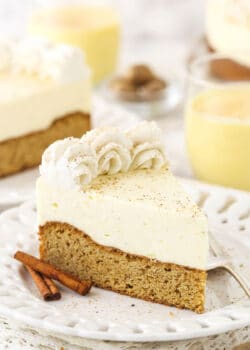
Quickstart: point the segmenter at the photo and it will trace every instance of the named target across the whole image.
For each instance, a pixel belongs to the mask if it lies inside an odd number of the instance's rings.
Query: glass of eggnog
[[[233,61],[230,54],[230,60],[226,55],[212,54],[208,54],[194,60],[189,67],[189,86],[185,114],[185,124],[187,147],[189,157],[194,175],[199,179],[203,181],[245,190],[250,191],[250,73],[250,60],[248,67],[246,62],[242,63],[236,60],[240,57],[236,55]],[[233,69],[240,68],[239,74]],[[238,66],[233,66],[236,61]]]

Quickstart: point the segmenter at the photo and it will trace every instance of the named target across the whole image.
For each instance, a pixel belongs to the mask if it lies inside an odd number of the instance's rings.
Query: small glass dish
[[[183,88],[178,81],[169,81],[165,88],[158,92],[154,94],[153,98],[143,96],[143,94],[138,94],[137,98],[129,92],[125,93],[123,98],[115,92],[110,88],[111,79],[103,83],[100,87],[99,93],[107,100],[112,103],[112,102],[120,104],[124,108],[138,115],[141,119],[146,120],[161,118],[165,117],[167,113],[175,109],[179,105],[183,98]]]

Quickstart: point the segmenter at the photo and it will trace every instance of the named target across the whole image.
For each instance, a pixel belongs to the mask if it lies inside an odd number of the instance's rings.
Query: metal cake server
[[[233,269],[231,265],[231,261],[230,257],[226,256],[224,249],[222,248],[214,236],[213,236],[210,231],[209,237],[210,253],[209,262],[206,270],[211,271],[217,269],[223,269],[230,273],[239,284],[244,291],[249,298],[250,296],[250,288],[244,278],[237,272]]]

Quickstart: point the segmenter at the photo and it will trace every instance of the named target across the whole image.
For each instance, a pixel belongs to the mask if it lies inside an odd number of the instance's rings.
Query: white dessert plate
[[[0,207],[6,207],[18,204],[27,200],[34,196],[35,183],[38,176],[38,168],[28,170],[17,174],[0,179]],[[111,125],[120,127],[126,129],[134,126],[140,121],[137,117],[130,112],[126,111],[120,107],[114,104],[109,104],[99,97],[95,97],[93,102],[93,106],[92,121],[93,127],[97,127],[105,125]]]
[[[0,314],[19,322],[31,328],[40,329],[49,333],[95,339],[119,341],[169,341],[208,336],[244,327],[250,324],[250,301],[231,276],[223,272],[214,272],[209,274],[207,288],[206,313],[199,315],[186,310],[181,310],[135,299],[93,287],[88,296],[81,297],[65,288],[62,292],[62,300],[48,303],[41,300],[25,269],[18,262],[13,259],[13,255],[16,250],[23,250],[32,254],[37,254],[38,248],[38,239],[36,233],[36,210],[33,200],[26,202],[20,206],[5,211],[0,217]],[[232,259],[234,266],[246,279],[250,280],[250,194],[238,191],[225,189],[185,180],[183,183],[187,190],[208,215],[210,229],[224,247],[227,253]]]
[[[18,204],[34,197],[35,189],[35,183],[39,173],[38,168],[32,168],[34,169],[27,170],[20,173],[5,177],[0,180],[0,206],[9,206],[13,205]]]

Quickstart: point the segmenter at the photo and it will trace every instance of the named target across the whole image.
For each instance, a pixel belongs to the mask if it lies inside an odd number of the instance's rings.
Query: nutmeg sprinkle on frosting
[[[104,175],[110,175],[132,171],[150,169],[156,169],[166,168],[168,164],[166,158],[160,130],[154,122],[142,122],[136,127],[125,132],[115,127],[105,127],[93,130],[87,133],[81,138],[67,138],[63,140],[56,141],[47,148],[42,157],[42,163],[40,167],[40,171],[41,175],[53,181],[62,187],[67,188],[82,187],[91,183],[97,176]]]

